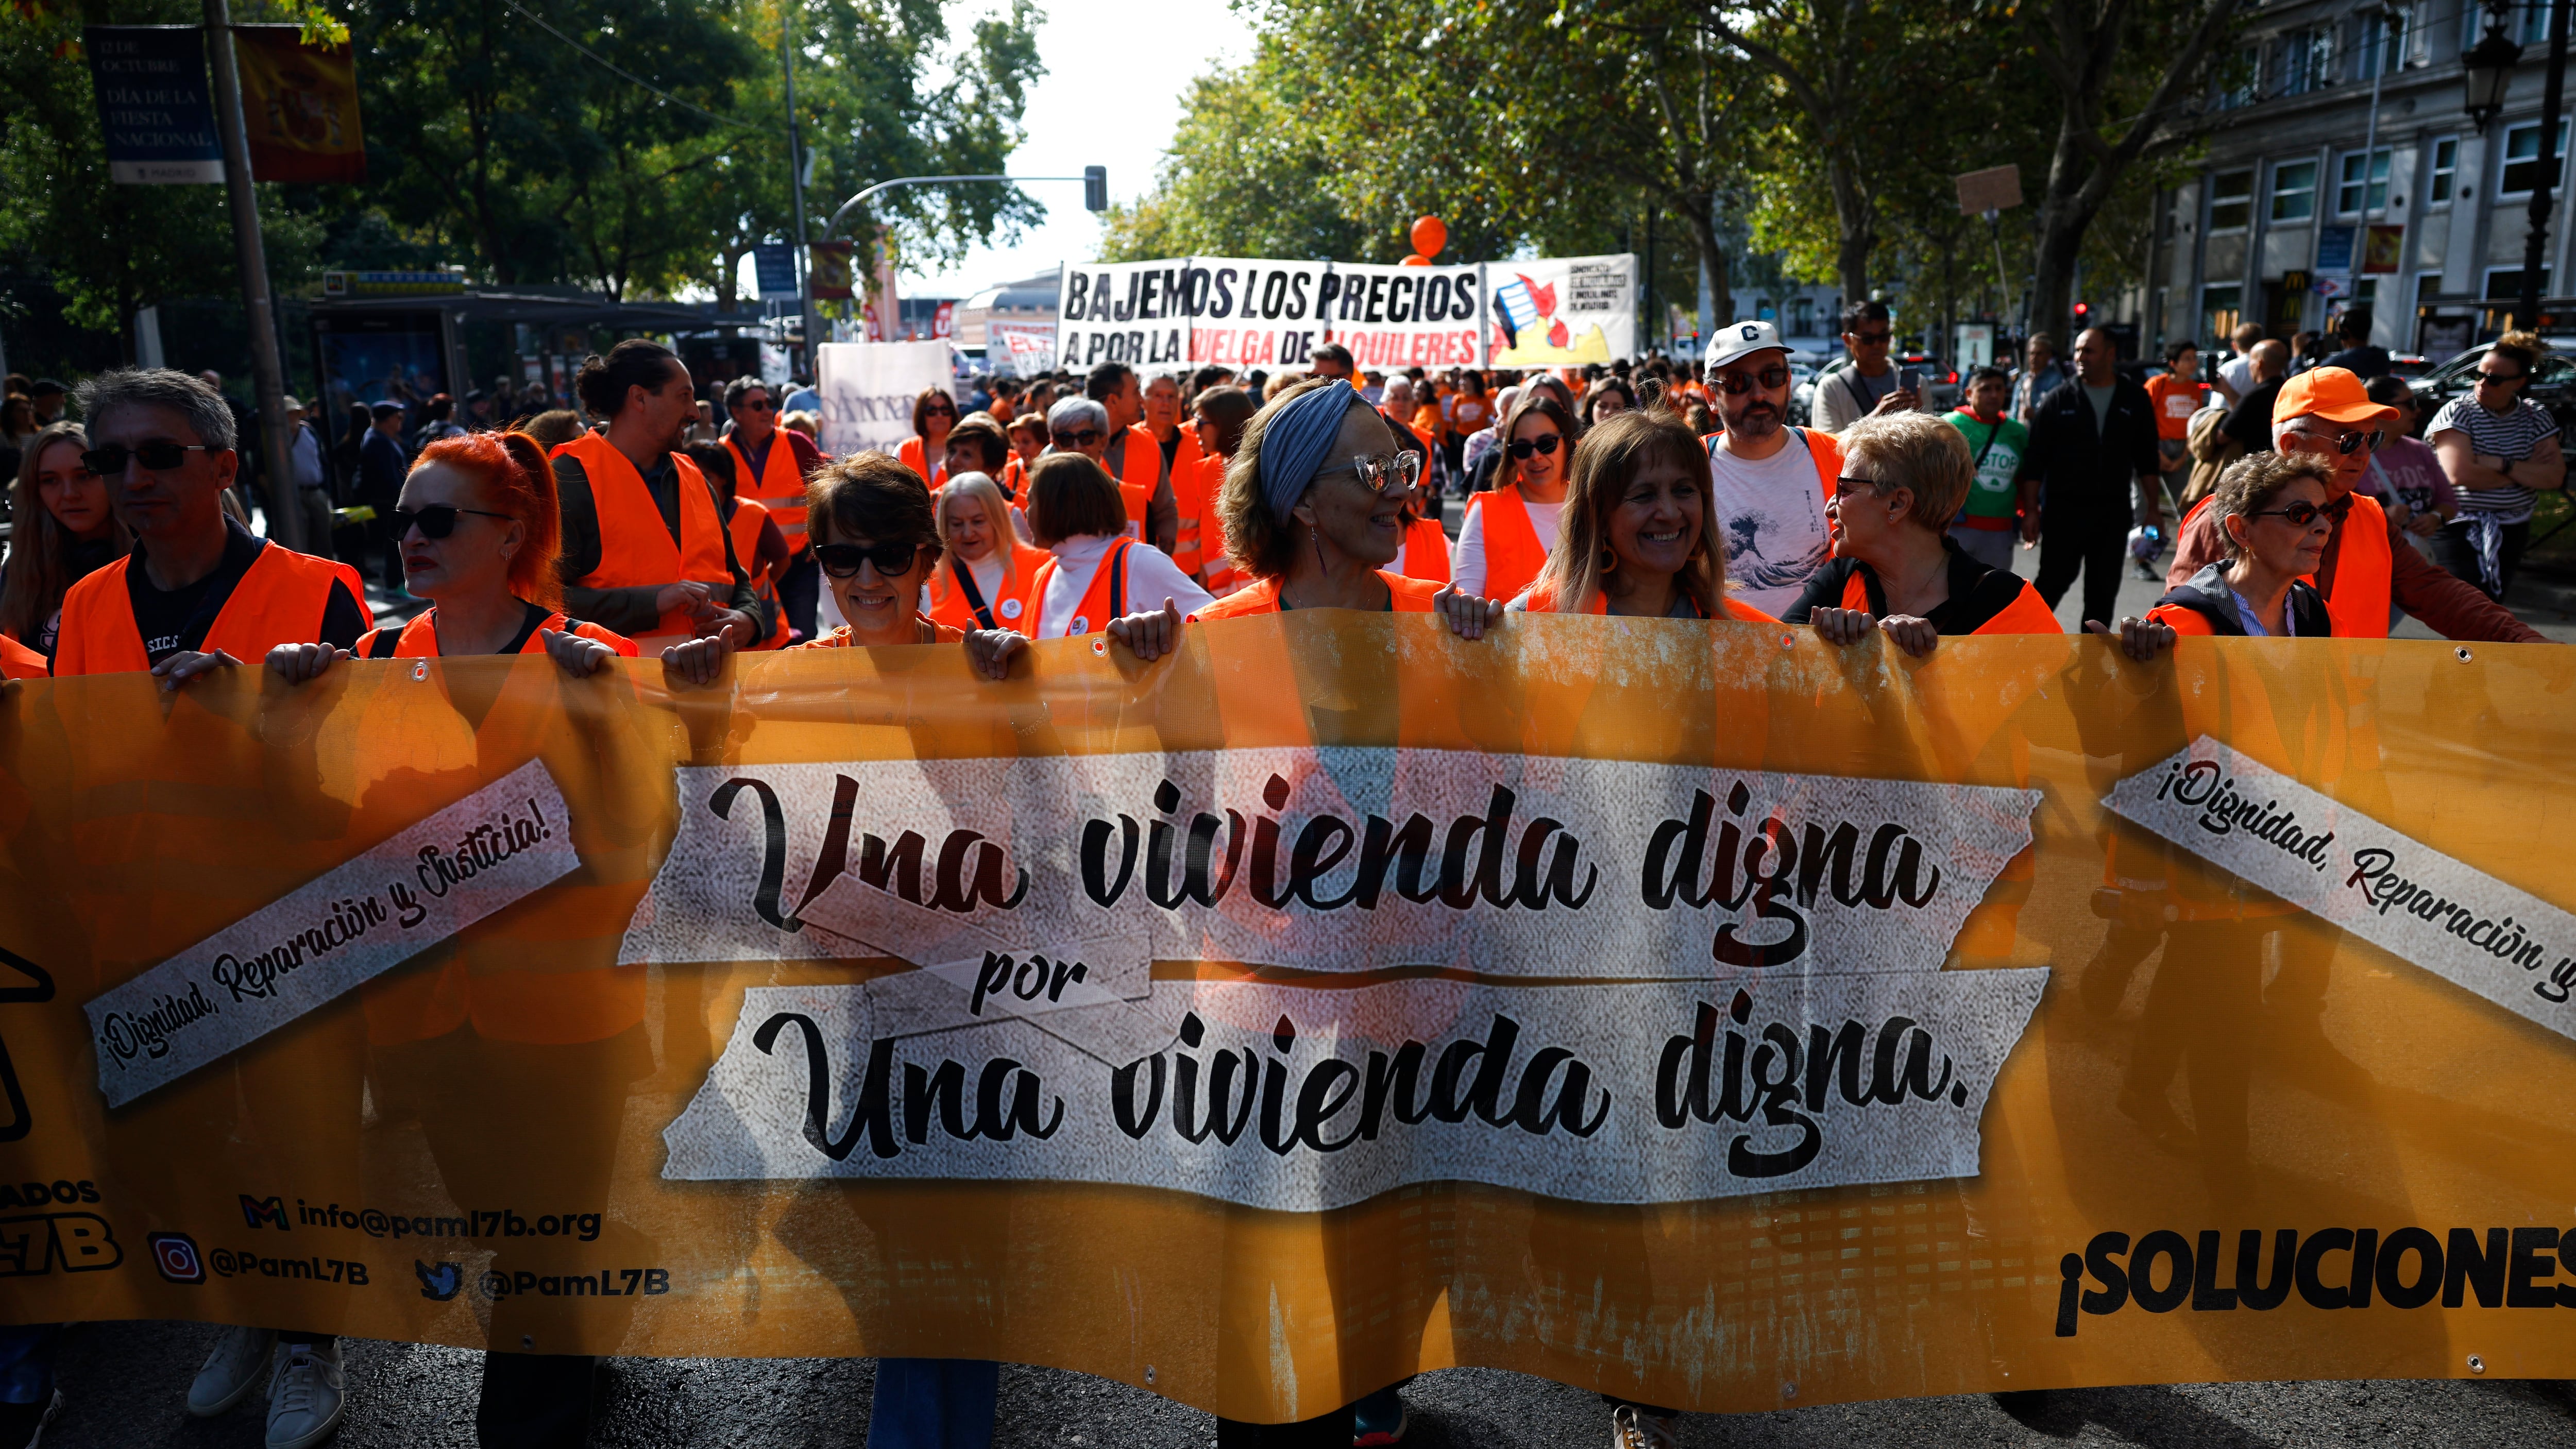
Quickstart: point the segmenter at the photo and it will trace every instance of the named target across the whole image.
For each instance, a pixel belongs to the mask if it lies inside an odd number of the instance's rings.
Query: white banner
[[[190,948],[87,1002],[102,1091],[110,1107],[122,1106],[291,1022],[571,872],[578,866],[563,798],[543,763],[534,760]]]
[[[2118,783],[2104,803],[2108,810],[2428,972],[2563,1035],[2576,1036],[2576,916],[2427,846],[2203,735],[2184,751]]]
[[[818,390],[822,397],[821,448],[828,458],[869,450],[893,453],[911,436],[913,402],[924,389],[936,387],[954,392],[951,346],[946,341],[886,343],[828,343],[818,347]]]
[[[1485,267],[1488,303],[1487,349],[1490,364],[1499,367],[1577,366],[1636,355],[1637,264],[1633,253],[1491,264]]]
[[[1039,323],[988,321],[986,325],[986,366],[997,375],[1027,377],[1051,370],[1055,364],[1057,328],[1052,324]]]
[[[1392,372],[1416,365],[1431,368],[1480,365],[1479,320],[1484,310],[1483,269],[1473,265],[1420,267],[1334,263],[1322,291],[1328,315],[1329,340],[1349,347],[1360,367]]]

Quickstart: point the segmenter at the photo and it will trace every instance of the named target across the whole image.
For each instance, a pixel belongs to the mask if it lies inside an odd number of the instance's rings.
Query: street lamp
[[[2509,39],[2499,22],[2463,57],[2467,95],[2465,110],[2474,127],[2482,134],[2502,110],[2512,73],[2521,56],[2521,45]]]

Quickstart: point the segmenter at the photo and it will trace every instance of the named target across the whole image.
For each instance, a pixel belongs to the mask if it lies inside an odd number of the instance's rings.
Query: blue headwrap
[[[1288,402],[1270,419],[1261,440],[1259,478],[1263,498],[1277,521],[1284,524],[1324,464],[1346,413],[1359,396],[1346,380],[1335,379],[1327,386],[1306,391]]]

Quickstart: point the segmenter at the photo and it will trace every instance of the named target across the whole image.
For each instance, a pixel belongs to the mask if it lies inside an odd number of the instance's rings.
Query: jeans
[[[2449,523],[2425,540],[2429,556],[2447,571],[2478,588],[2486,590],[2481,563],[2471,538],[2471,526],[2465,516]],[[2530,542],[2531,524],[2527,521],[2502,525],[2497,557],[2499,578],[2489,596],[2500,602],[2514,579],[2522,557]]]
[[[2039,570],[2034,584],[2053,610],[2082,572],[2084,621],[2115,622],[2118,592],[2127,555],[2127,536],[2132,525],[2128,507],[2068,503],[2043,511]]]
[[[23,1404],[42,1404],[50,1400],[55,1388],[53,1363],[60,1336],[60,1324],[33,1324],[0,1328],[0,1403]]]
[[[998,1397],[998,1362],[963,1359],[885,1358],[878,1360],[866,1449],[987,1449],[992,1440]]]

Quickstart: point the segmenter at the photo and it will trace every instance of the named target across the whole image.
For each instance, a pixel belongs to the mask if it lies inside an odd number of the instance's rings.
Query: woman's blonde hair
[[[1975,475],[1975,463],[1959,430],[1941,417],[1921,411],[1868,416],[1851,424],[1840,437],[1845,463],[1865,462],[1878,473],[1873,485],[1882,493],[1899,487],[1912,489],[1914,496],[1909,520],[1936,533],[1945,531],[1964,505]]]
[[[65,441],[84,453],[87,449],[86,433],[78,422],[57,422],[42,429],[25,445],[10,495],[11,515],[17,522],[6,559],[5,586],[0,586],[0,632],[33,647],[41,630],[58,610],[71,583],[69,554],[76,541],[42,504],[37,479],[44,452]],[[120,554],[131,550],[133,539],[124,522],[111,511],[108,537]]]
[[[1265,580],[1286,577],[1291,556],[1301,540],[1274,517],[1264,496],[1260,476],[1260,455],[1271,424],[1297,396],[1332,385],[1334,378],[1306,378],[1272,394],[1244,427],[1239,445],[1227,465],[1218,506],[1228,556],[1239,570]],[[1368,411],[1366,400],[1354,390],[1351,407]]]
[[[987,524],[995,533],[995,550],[999,558],[1006,583],[1016,585],[1014,559],[1016,535],[1010,523],[1008,506],[997,483],[987,473],[968,473],[952,477],[934,496],[934,520],[944,548],[946,544],[946,526],[952,504],[963,497],[982,503],[987,515]]]
[[[1675,580],[1675,587],[1709,618],[1720,617],[1719,600],[1725,588],[1724,561],[1711,539],[1718,522],[1713,513],[1712,479],[1708,455],[1686,425],[1660,406],[1613,414],[1588,431],[1570,473],[1555,546],[1530,590],[1533,597],[1553,600],[1558,612],[1585,612],[1599,593],[1610,562],[1609,521],[1640,470],[1652,461],[1680,466],[1704,500],[1700,532]]]

